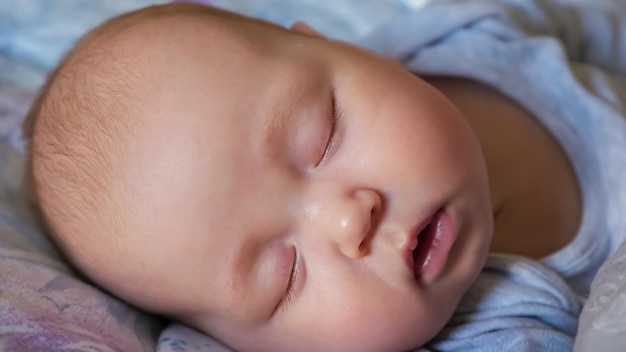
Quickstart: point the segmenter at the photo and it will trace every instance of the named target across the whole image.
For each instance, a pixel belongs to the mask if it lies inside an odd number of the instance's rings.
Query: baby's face
[[[295,33],[251,34],[229,29],[218,35],[197,21],[174,21],[154,36],[138,36],[137,55],[146,57],[140,68],[160,84],[145,91],[148,98],[134,138],[125,142],[129,153],[124,162],[128,169],[119,186],[125,198],[123,214],[129,218],[132,230],[122,242],[110,247],[110,254],[92,274],[115,293],[140,306],[174,317],[212,334],[238,350],[286,351],[389,351],[416,348],[434,336],[448,320],[461,297],[480,270],[488,249],[492,228],[486,169],[476,140],[461,114],[431,86],[389,61],[344,44]]]

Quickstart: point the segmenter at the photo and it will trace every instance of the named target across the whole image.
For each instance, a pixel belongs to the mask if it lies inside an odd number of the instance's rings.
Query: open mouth
[[[412,251],[413,261],[413,267],[416,280],[431,280],[435,278],[442,272],[446,265],[449,252],[456,238],[456,225],[451,217],[441,209],[437,212],[426,226],[417,234],[417,244]]]
[[[417,244],[416,248],[412,250],[413,255],[414,271],[417,278],[421,277],[422,270],[430,263],[432,256],[432,247],[436,245],[437,240],[436,235],[436,229],[432,229],[435,225],[431,222],[418,234],[417,239]]]

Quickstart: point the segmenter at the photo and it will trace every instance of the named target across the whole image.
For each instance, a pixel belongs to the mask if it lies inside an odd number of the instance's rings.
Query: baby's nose
[[[350,258],[357,259],[367,255],[370,249],[371,238],[377,226],[377,221],[382,205],[382,198],[376,191],[368,189],[360,189],[343,195],[339,194],[323,198],[320,210],[311,221],[318,224],[314,227],[320,229],[318,235],[329,241],[339,249],[341,253]]]

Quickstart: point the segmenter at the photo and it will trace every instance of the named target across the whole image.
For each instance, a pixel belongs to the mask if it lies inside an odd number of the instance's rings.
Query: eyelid
[[[343,112],[337,101],[337,99],[333,97],[333,116],[331,122],[331,128],[329,136],[323,155],[318,164],[327,160],[332,153],[335,142],[335,138],[339,121],[343,114]]]
[[[287,307],[293,297],[295,290],[295,285],[298,279],[301,265],[300,264],[300,256],[295,246],[293,247],[295,255],[287,287],[283,296],[279,302],[277,308],[281,308],[284,311]]]

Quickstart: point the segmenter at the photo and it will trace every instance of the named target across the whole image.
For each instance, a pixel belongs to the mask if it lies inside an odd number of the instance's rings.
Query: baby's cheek
[[[419,347],[437,333],[431,328],[426,311],[422,309],[419,297],[409,291],[401,292],[383,285],[373,286],[366,284],[359,285],[357,280],[352,279],[329,287],[329,291],[318,295],[310,301],[304,309],[294,315],[297,320],[286,322],[292,327],[298,327],[298,331],[290,332],[299,335],[304,335],[301,341],[310,340],[318,350],[331,351],[369,351],[406,350]],[[325,344],[320,346],[320,342]]]

